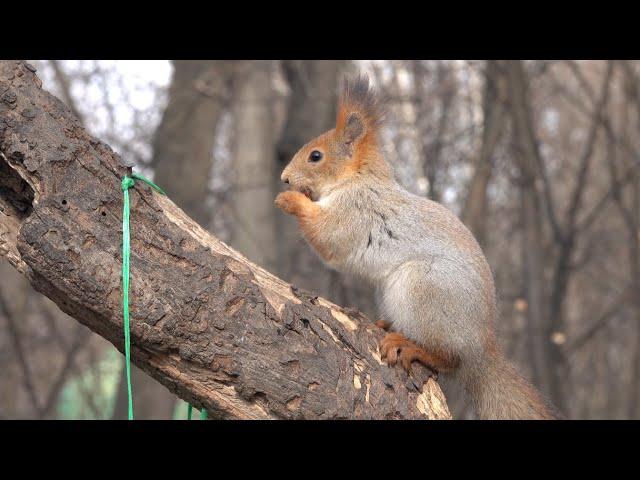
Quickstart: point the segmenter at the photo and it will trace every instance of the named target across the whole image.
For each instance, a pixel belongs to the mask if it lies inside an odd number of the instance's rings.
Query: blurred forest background
[[[262,266],[295,285],[313,291],[345,307],[357,307],[376,320],[375,303],[367,288],[324,267],[300,237],[294,220],[272,206],[280,186],[279,173],[299,147],[318,134],[333,127],[339,81],[346,73],[367,72],[375,85],[390,98],[392,115],[383,141],[388,159],[405,188],[445,204],[463,219],[480,241],[495,275],[501,313],[497,323],[499,338],[507,353],[569,419],[640,419],[640,61],[260,61],[32,61],[45,87],[66,103],[91,133],[107,142],[131,165],[160,184],[177,204],[214,234]],[[122,356],[114,347],[60,311],[51,301],[32,290],[26,280],[5,262],[0,262],[0,419],[127,418]],[[187,405],[134,367],[135,418],[185,418]],[[443,383],[454,418],[474,418],[455,385]]]

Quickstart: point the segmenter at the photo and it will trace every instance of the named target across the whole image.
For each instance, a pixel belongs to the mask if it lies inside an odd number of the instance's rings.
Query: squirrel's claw
[[[401,350],[403,344],[408,341],[404,336],[399,333],[394,332],[392,333],[388,333],[382,340],[380,344],[381,357],[387,360],[388,365],[395,365],[397,361],[399,351]]]
[[[400,360],[401,364],[406,371],[410,373],[412,361],[418,361],[427,367],[433,370],[433,367],[427,363],[424,350],[418,347],[406,347],[401,349],[400,356]]]

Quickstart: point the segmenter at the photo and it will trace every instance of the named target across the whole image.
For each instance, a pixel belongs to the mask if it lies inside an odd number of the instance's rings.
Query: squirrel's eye
[[[309,161],[312,162],[317,162],[321,160],[323,156],[323,154],[319,151],[316,150],[312,151],[309,157]]]

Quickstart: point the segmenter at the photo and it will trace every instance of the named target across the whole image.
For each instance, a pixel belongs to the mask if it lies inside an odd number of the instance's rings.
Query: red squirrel
[[[497,311],[493,275],[482,251],[472,234],[454,214],[442,205],[409,192],[397,183],[381,149],[379,137],[385,115],[384,103],[371,87],[366,75],[345,81],[339,101],[335,128],[314,139],[301,148],[282,172],[281,178],[291,189],[276,196],[275,205],[287,213],[296,216],[305,239],[329,267],[361,278],[375,286],[379,308],[384,319],[376,324],[394,329],[380,343],[381,356],[391,365],[399,363],[408,371],[413,361],[420,362],[437,372],[452,375],[463,385],[480,419],[553,419],[554,415],[542,396],[522,377],[504,356],[495,339],[494,321]]]

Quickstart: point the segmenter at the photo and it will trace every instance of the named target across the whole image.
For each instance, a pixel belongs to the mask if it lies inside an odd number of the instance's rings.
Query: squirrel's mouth
[[[301,188],[297,188],[297,190],[311,200],[314,201],[316,200],[315,196],[311,188],[307,187],[299,187]]]

